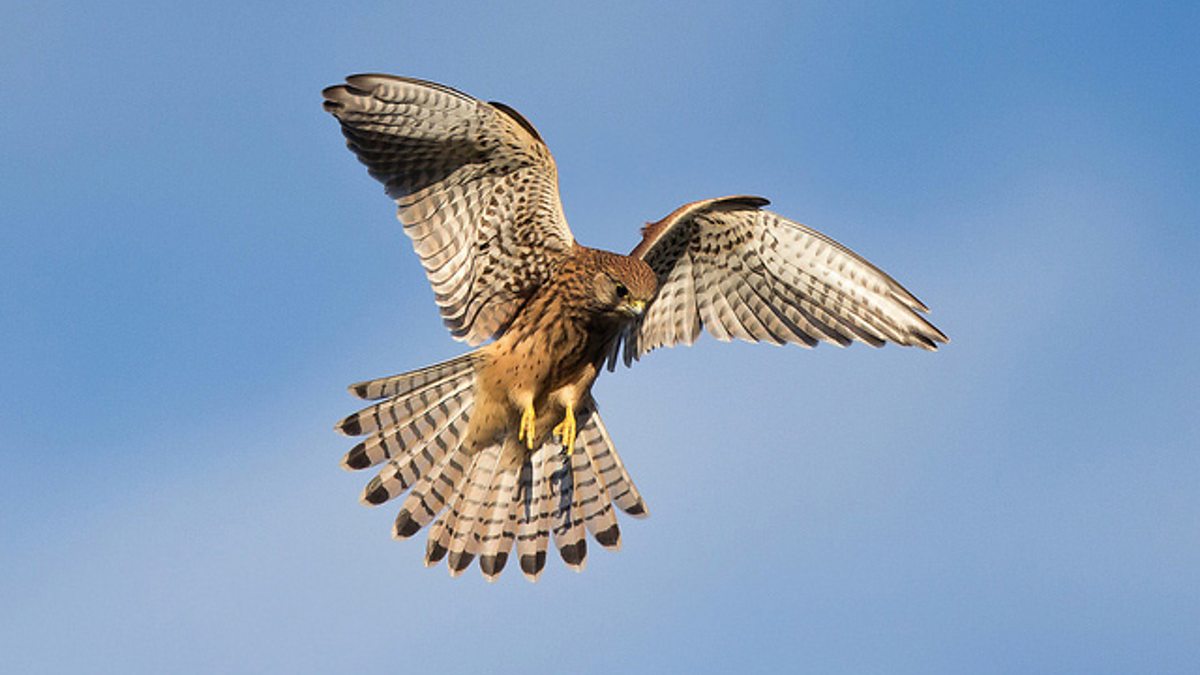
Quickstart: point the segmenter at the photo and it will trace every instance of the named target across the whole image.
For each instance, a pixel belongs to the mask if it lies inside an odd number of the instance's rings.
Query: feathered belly
[[[535,434],[532,445],[536,448],[550,438],[551,429],[563,418],[567,405],[576,407],[588,399],[597,371],[588,334],[582,331],[561,330],[535,333],[523,340],[504,337],[483,349],[476,371],[475,407],[470,422],[468,442],[474,452],[492,444],[516,442],[522,416],[527,406],[532,405],[535,415]]]

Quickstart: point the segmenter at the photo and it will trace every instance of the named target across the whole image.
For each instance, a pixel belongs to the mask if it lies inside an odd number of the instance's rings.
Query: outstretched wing
[[[847,248],[819,232],[761,208],[770,202],[760,197],[735,196],[690,203],[645,228],[643,240],[630,255],[642,258],[657,274],[660,290],[642,319],[624,336],[626,364],[657,347],[693,343],[703,327],[720,340],[738,339],[814,346],[821,340],[848,346],[855,339],[878,347],[888,341],[932,350],[949,339],[920,315],[929,309],[891,277]]]
[[[348,145],[398,205],[398,213],[431,282],[444,321],[455,337],[474,345],[503,332],[524,300],[549,279],[556,265],[573,246],[573,238],[561,210],[554,159],[534,128],[520,115],[503,104],[489,104],[442,85],[391,75],[351,75],[346,83],[324,89],[324,108],[339,120]]]

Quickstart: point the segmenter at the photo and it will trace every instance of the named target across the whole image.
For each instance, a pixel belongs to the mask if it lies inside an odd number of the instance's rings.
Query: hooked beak
[[[645,301],[641,300],[634,300],[627,303],[627,305],[631,313],[636,317],[642,316],[645,310]]]

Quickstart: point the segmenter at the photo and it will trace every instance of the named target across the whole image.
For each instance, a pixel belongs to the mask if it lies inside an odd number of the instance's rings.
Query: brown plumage
[[[509,106],[485,103],[442,85],[386,75],[358,75],[325,90],[325,108],[339,120],[350,148],[398,204],[398,215],[427,273],[444,320],[454,336],[473,345],[494,340],[469,354],[420,370],[352,385],[353,394],[380,402],[342,420],[336,427],[345,434],[366,436],[342,461],[349,470],[383,465],[363,491],[363,501],[374,506],[406,494],[395,523],[394,535],[405,539],[431,523],[426,553],[427,565],[446,559],[452,574],[459,574],[478,556],[482,573],[491,581],[501,572],[515,545],[522,571],[532,580],[542,572],[551,536],[565,563],[580,570],[586,561],[585,528],[603,547],[619,548],[620,538],[613,505],[634,516],[646,516],[645,505],[616,452],[589,394],[604,363],[612,370],[621,352],[627,365],[655,347],[693,343],[704,327],[717,338],[814,345],[823,340],[845,345],[856,340],[879,346],[889,341],[933,350],[948,339],[920,315],[928,309],[892,278],[829,237],[763,209],[765,198],[741,196],[691,202],[643,230],[643,240],[628,257],[576,244],[563,216],[553,158],[533,126]]]

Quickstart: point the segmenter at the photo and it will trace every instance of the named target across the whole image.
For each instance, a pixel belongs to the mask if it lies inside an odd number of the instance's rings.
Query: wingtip
[[[327,86],[322,92],[327,98],[336,100],[336,93],[345,92],[360,96],[373,94],[380,85],[393,84],[405,84],[426,87],[472,100],[476,100],[466,93],[443,84],[427,80],[376,72],[357,73],[346,76],[344,83]],[[333,96],[328,92],[334,92]]]
[[[577,572],[581,571],[586,564],[587,554],[586,539],[582,538],[575,543],[565,545],[559,548],[560,557],[567,566]]]
[[[764,197],[755,195],[732,195],[714,200],[714,204],[724,204],[748,206],[755,208],[761,208],[770,205],[770,200]]]
[[[521,555],[519,558],[519,564],[523,574],[531,582],[536,582],[545,568],[546,558],[546,551],[539,550],[533,555]]]
[[[410,538],[422,529],[422,525],[413,518],[407,508],[402,508],[399,512],[393,524],[392,534],[394,539],[402,540]]]
[[[448,551],[445,547],[435,541],[432,538],[427,541],[427,548],[424,562],[426,567],[432,567],[441,561]]]
[[[479,564],[480,570],[485,579],[490,583],[494,583],[499,577],[503,570],[507,562],[508,554],[504,552],[498,552],[491,555],[481,555],[479,559]]]
[[[360,496],[360,501],[363,505],[373,507],[381,505],[390,499],[390,495],[387,489],[382,485],[382,480],[377,476],[370,481],[364,488]]]
[[[621,539],[619,527],[614,521],[611,527],[593,534],[593,536],[600,545],[608,550],[619,551],[621,547]]]
[[[928,322],[924,322],[926,330],[925,332],[912,334],[913,340],[913,344],[928,351],[938,351],[941,345],[949,344],[950,340],[944,333]]]
[[[372,464],[371,460],[366,450],[366,446],[365,442],[360,442],[347,452],[340,462],[340,466],[345,470],[350,471],[356,471],[367,468]]]
[[[362,435],[362,426],[357,412],[342,419],[334,425],[334,430],[342,435],[350,437]]]
[[[451,578],[458,578],[471,564],[475,557],[474,554],[463,551],[453,550],[447,558],[447,565]]]
[[[646,508],[644,500],[639,499],[636,503],[623,510],[630,516],[640,519],[648,518],[649,514],[648,509]]]
[[[401,81],[401,79],[396,76],[380,73],[369,73],[357,73],[346,76],[343,84],[337,85],[330,87],[335,89],[340,88],[348,91],[353,90],[352,93],[359,95],[366,95],[371,93],[382,83]]]
[[[349,92],[345,84],[341,84],[325,87],[321,92],[323,100],[321,105],[325,111],[336,114],[336,111],[345,107],[344,100]]]

